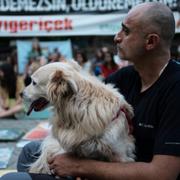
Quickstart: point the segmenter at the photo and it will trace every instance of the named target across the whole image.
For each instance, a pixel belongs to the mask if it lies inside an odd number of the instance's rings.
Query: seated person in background
[[[0,118],[11,117],[18,117],[23,110],[23,106],[21,98],[19,94],[24,87],[24,83],[22,78],[18,77],[13,68],[12,65],[8,64],[9,63],[5,63],[0,65]]]

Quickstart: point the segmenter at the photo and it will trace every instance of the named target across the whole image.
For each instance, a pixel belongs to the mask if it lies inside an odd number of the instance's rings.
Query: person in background
[[[109,75],[118,70],[119,66],[115,63],[114,58],[114,54],[112,52],[108,51],[104,53],[104,61],[100,67],[101,71],[101,75],[103,78],[104,79],[108,77]]]
[[[54,172],[54,176],[23,173],[13,173],[3,176],[1,180],[23,180],[24,176],[28,180],[52,180],[56,177],[67,177],[65,176],[80,177],[83,179],[124,180],[180,180],[180,113],[179,109],[180,105],[180,64],[173,60],[170,60],[170,48],[175,32],[175,20],[172,12],[168,7],[161,3],[155,2],[148,2],[138,5],[129,11],[122,23],[122,27],[115,37],[115,42],[117,45],[118,53],[121,59],[125,59],[133,63],[133,65],[120,69],[106,79],[106,83],[114,84],[124,96],[127,101],[133,106],[135,115],[132,120],[134,128],[133,134],[136,140],[136,157],[135,162],[122,163],[120,162],[105,162],[80,158],[80,159],[70,154],[60,154],[49,159],[49,167]],[[25,146],[20,157],[24,154],[24,157],[32,157],[32,151],[35,146],[31,144]],[[19,161],[18,164],[22,166],[25,161]],[[32,162],[29,158],[29,163]]]
[[[27,63],[25,68],[24,77],[24,81],[26,86],[31,82],[31,78],[30,77],[32,73],[32,69],[36,66],[37,67],[42,65],[46,63],[46,59],[43,57],[42,48],[41,48],[39,40],[36,38],[35,37],[32,41],[32,47],[30,51],[28,52],[27,59]]]
[[[9,53],[11,54],[7,56],[6,61],[7,63],[12,65],[15,72],[17,73],[18,71],[18,65],[17,54],[17,50],[15,49],[13,49],[11,53]]]
[[[29,53],[28,52],[28,56],[27,56],[29,64],[31,64],[31,59],[38,60],[42,55],[42,49],[40,45],[40,43],[38,39],[34,38],[32,41],[32,47]]]
[[[92,70],[91,70],[93,74],[94,75],[98,77],[101,73],[101,69],[100,66],[101,66],[104,60],[104,54],[102,50],[103,49],[97,49],[95,53],[95,56],[92,60],[92,68],[91,66]]]
[[[82,71],[86,72],[91,74],[92,73],[91,70],[91,63],[87,58],[87,56],[85,52],[81,51],[77,51],[75,54],[74,60],[78,62],[78,64],[82,67]]]
[[[10,117],[14,117],[13,118],[17,115],[18,117],[18,113],[22,112],[23,111],[23,107],[22,100],[20,96],[20,93],[24,87],[24,85],[23,78],[17,76],[17,75],[12,65],[8,63],[5,63],[0,65],[0,118]]]
[[[48,63],[59,62],[65,61],[65,58],[61,53],[58,48],[53,48],[55,49],[51,52],[49,52],[48,59]]]

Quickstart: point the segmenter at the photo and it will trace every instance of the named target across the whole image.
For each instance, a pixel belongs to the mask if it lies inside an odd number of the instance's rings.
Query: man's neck
[[[141,78],[141,82],[142,86],[141,88],[141,92],[143,92],[152,86],[158,79],[166,67],[169,61],[169,56],[167,59],[167,57],[163,59],[157,59],[153,61],[151,60],[147,61],[143,61],[144,63],[139,64],[141,65],[135,64],[135,67],[139,74]]]

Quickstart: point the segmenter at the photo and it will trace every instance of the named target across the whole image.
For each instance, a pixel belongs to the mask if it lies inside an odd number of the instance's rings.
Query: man
[[[169,8],[160,3],[151,2],[141,4],[132,9],[127,15],[122,24],[122,28],[115,38],[120,58],[125,59],[133,63],[134,65],[120,70],[115,73],[106,80],[106,83],[113,83],[120,91],[134,108],[135,116],[133,120],[134,128],[134,135],[136,139],[136,153],[137,157],[136,162],[130,163],[125,163],[103,162],[85,159],[78,159],[68,154],[59,155],[49,160],[50,169],[52,169],[57,176],[70,176],[90,179],[125,180],[174,180],[179,179],[180,167],[180,113],[179,109],[180,105],[180,65],[174,61],[170,61],[170,47],[174,34],[175,28],[175,24],[173,15]]]
[[[122,28],[115,38],[120,58],[125,59],[133,63],[135,65],[120,70],[105,81],[115,84],[128,101],[134,107],[135,115],[133,120],[134,126],[134,135],[136,139],[137,162],[131,163],[107,163],[90,160],[78,160],[74,157],[71,157],[67,155],[57,156],[49,161],[51,170],[52,168],[57,175],[64,176],[69,175],[77,177],[85,177],[89,179],[102,179],[141,180],[151,179],[166,180],[176,180],[180,171],[180,113],[179,109],[180,105],[180,66],[176,62],[170,61],[170,50],[171,42],[173,38],[175,29],[175,24],[173,15],[169,8],[162,4],[153,2],[154,3],[144,3],[137,6],[130,11],[122,23]]]

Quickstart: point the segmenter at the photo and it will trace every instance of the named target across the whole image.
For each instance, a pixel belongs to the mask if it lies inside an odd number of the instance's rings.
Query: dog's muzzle
[[[31,103],[27,111],[27,115],[31,115],[29,114],[33,111],[32,110],[36,111],[40,111],[44,109],[49,105],[49,101],[45,98],[43,97],[41,97]]]

